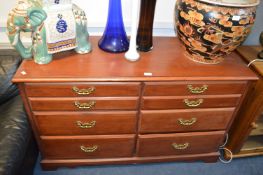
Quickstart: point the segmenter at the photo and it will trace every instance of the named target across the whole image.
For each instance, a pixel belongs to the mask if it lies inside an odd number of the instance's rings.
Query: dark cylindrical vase
[[[261,32],[259,40],[261,45],[262,45],[263,48],[263,32]],[[259,58],[262,59],[263,59],[263,49],[258,55]]]
[[[127,51],[129,47],[129,43],[125,30],[123,22],[121,0],[109,0],[109,5],[107,23],[104,33],[98,44],[100,48],[101,49],[107,52],[118,53]]]
[[[259,42],[260,40],[260,42],[263,47],[263,32],[261,32]]]
[[[156,0],[141,0],[141,4],[140,13],[139,23],[137,37],[137,44],[138,50],[146,52],[150,51],[153,47],[152,37],[153,29],[154,16],[155,12]]]

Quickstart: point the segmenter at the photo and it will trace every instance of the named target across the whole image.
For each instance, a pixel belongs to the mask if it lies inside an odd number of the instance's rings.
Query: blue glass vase
[[[109,5],[107,23],[104,33],[102,37],[99,42],[99,48],[107,52],[116,53],[124,52],[128,50],[129,46],[129,42],[126,34],[123,22],[121,0],[109,0]]]

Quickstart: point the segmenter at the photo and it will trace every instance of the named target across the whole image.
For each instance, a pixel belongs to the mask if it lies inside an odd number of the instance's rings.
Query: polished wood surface
[[[125,109],[130,110],[134,110],[137,108],[138,104],[138,98],[136,97],[85,97],[71,98],[67,97],[61,98],[46,98],[30,97],[29,100],[33,111],[47,111],[51,110],[56,111],[64,111],[62,110],[71,111],[83,111],[104,110],[123,110]],[[75,102],[79,102],[81,104],[87,103],[88,104],[94,102],[97,104],[91,105],[93,106],[89,109],[81,109],[75,105]]]
[[[257,54],[261,51],[262,51],[263,48],[260,46],[241,46],[237,48],[237,53],[240,54],[247,64],[251,61],[257,58]],[[255,71],[256,72],[260,75],[263,76],[263,62],[254,62],[251,66]]]
[[[170,96],[189,95],[214,95],[235,94],[239,94],[243,92],[246,87],[246,82],[242,81],[200,81],[186,82],[183,81],[179,82],[153,82],[155,83],[149,82],[145,83],[145,84],[144,96]],[[187,86],[191,85],[192,89],[196,89],[197,88],[201,89],[200,93],[195,93],[191,92],[191,89]],[[205,90],[201,88],[206,87]]]
[[[143,97],[143,104],[142,109],[146,109],[150,110],[155,109],[187,109],[204,108],[225,107],[233,107],[237,106],[238,103],[241,95],[237,94],[233,95],[217,96],[214,95],[208,96],[161,96]],[[197,101],[202,100],[201,104],[195,107],[191,107],[187,105],[185,101],[187,98],[189,102],[193,101]]]
[[[139,61],[135,62],[129,62],[124,57],[124,53],[118,54],[112,54],[101,51],[97,45],[99,37],[91,37],[91,42],[93,46],[93,51],[89,54],[82,55],[77,54],[73,51],[60,53],[54,56],[54,60],[50,63],[46,65],[38,65],[32,61],[24,61],[18,70],[17,73],[13,79],[14,82],[81,82],[92,81],[96,82],[101,81],[150,81],[193,80],[249,80],[247,79],[255,80],[256,78],[252,72],[244,66],[244,64],[237,54],[233,53],[225,58],[225,59],[222,63],[215,65],[207,65],[193,62],[186,57],[183,52],[184,48],[176,37],[155,37],[153,41],[156,48],[151,51],[152,52],[140,53],[141,56]],[[145,73],[151,73],[153,76],[145,76]]]
[[[92,159],[45,159],[41,160],[41,165],[44,170],[55,170],[59,167],[63,167],[64,166],[73,168],[77,166],[102,165],[115,164],[119,165],[122,164],[129,164],[148,163],[167,162],[176,161],[183,162],[181,161],[188,162],[193,162],[197,160],[197,157],[205,162],[209,163],[213,163],[217,161],[219,154],[218,152],[214,152],[212,153],[196,154],[180,155],[164,156],[142,157],[137,157],[117,158]]]
[[[201,132],[189,133],[167,134],[155,134],[143,135],[139,135],[138,152],[138,156],[161,156],[172,155],[189,154],[208,153],[217,151],[219,146],[223,141],[225,132],[223,131],[217,131],[213,132]],[[179,145],[177,149],[175,145]]]
[[[211,108],[209,109],[198,109],[176,110],[150,110],[142,111],[141,114],[140,121],[139,132],[144,134],[149,133],[157,133],[180,132],[200,131],[219,130],[225,130],[227,127],[229,122],[233,115],[235,108]]]
[[[136,111],[129,112],[127,111],[123,112],[119,112],[113,111],[115,112],[34,112],[40,135],[50,136],[51,135],[86,135],[107,134],[135,134],[136,128]]]
[[[52,83],[27,83],[26,86],[26,92],[29,97],[37,97],[40,95],[43,97],[86,97],[95,96],[99,97],[112,96],[138,96],[140,92],[140,83],[127,83],[129,82],[121,83],[110,83],[105,82],[101,83]],[[77,88],[77,92],[73,90],[73,87]],[[86,94],[81,94],[81,90],[82,91],[86,92]]]
[[[58,159],[62,158],[66,159],[91,158],[101,158],[124,157],[128,157],[132,156],[134,148],[134,141],[135,143],[134,135],[108,135],[104,136],[100,135],[101,136],[73,136],[69,137],[65,136],[41,136],[41,143],[45,149],[41,151],[43,151],[43,157],[49,159]],[[95,150],[90,152],[85,152],[81,150],[81,146],[88,148]],[[96,147],[96,149],[93,148]]]
[[[254,62],[250,68],[257,73],[260,78],[251,88],[249,94],[242,105],[240,110],[234,123],[230,130],[229,141],[226,147],[234,153],[234,157],[243,157],[248,156],[263,155],[263,143],[261,143],[261,150],[259,146],[253,146],[253,139],[254,136],[250,136],[254,129],[256,129],[255,125],[259,122],[257,121],[263,111],[263,62]],[[257,58],[257,54],[261,51],[262,47],[258,46],[242,46],[237,49],[237,51],[242,57],[247,64],[251,61]],[[258,136],[263,141],[263,134]],[[230,155],[226,153],[227,159]],[[255,138],[255,142],[259,139]],[[249,150],[247,148],[249,144]]]
[[[41,164],[43,168],[48,169],[63,166],[73,167],[80,165],[115,164],[175,161],[196,161],[215,162],[219,155],[218,148],[222,143],[249,87],[257,78],[253,72],[247,68],[236,52],[228,56],[225,61],[216,65],[206,65],[193,62],[184,56],[184,51],[177,38],[167,37],[158,37],[154,38],[155,49],[146,53],[141,53],[141,59],[136,62],[129,62],[124,59],[124,54],[110,54],[97,49],[98,37],[91,37],[94,48],[91,54],[79,55],[73,51],[56,54],[53,61],[46,65],[37,65],[31,60],[24,60],[16,74],[13,81],[19,84],[19,88],[22,95],[27,112],[41,151]],[[189,141],[190,147],[184,151],[180,151],[185,141]],[[180,150],[171,151],[170,144],[175,142]],[[187,126],[177,126],[180,116]],[[200,99],[204,100],[199,106],[195,101]],[[189,125],[193,118],[197,119],[193,125]],[[187,104],[184,100],[188,100],[193,106]],[[199,91],[195,94],[191,89]]]

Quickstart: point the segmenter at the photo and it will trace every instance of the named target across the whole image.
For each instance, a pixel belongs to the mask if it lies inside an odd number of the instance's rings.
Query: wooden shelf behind
[[[252,136],[262,136],[261,140],[262,139],[263,141],[263,117],[262,114],[256,123],[257,124],[257,128],[252,130],[253,131],[249,134]]]
[[[249,136],[245,143],[244,144],[241,150],[242,151],[247,151],[251,150],[260,149],[262,152],[263,150],[263,136]]]

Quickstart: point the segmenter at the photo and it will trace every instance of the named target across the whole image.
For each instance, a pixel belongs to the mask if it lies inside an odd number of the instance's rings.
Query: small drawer
[[[224,139],[224,131],[217,131],[213,132],[204,132],[190,133],[168,134],[157,134],[143,135],[139,135],[139,146],[137,156],[167,156],[171,155],[192,154],[197,154],[204,153],[217,152],[219,147],[222,143]]]
[[[139,132],[142,133],[155,133],[184,132],[199,131],[220,130],[224,130],[226,129],[235,109],[236,108],[214,108],[210,109],[198,109],[176,110],[161,110],[143,111],[141,112]]]
[[[33,112],[36,119],[40,135],[48,136],[55,135],[87,135],[102,134],[106,135],[113,134],[134,134],[136,126],[136,112],[132,112],[125,111],[127,112]]]
[[[86,97],[80,98],[44,98],[30,97],[29,100],[33,111],[83,111],[104,110],[134,110],[137,108],[138,104],[138,98],[136,97],[94,97],[84,98]]]
[[[139,95],[140,87],[140,83],[110,83],[104,82],[106,83],[27,83],[25,87],[26,92],[29,97],[75,97],[96,96],[100,97],[103,96],[107,97],[112,96],[137,96]]]
[[[237,94],[238,95],[234,95],[206,96],[165,96],[147,97],[143,97],[143,102],[142,109],[148,110],[161,109],[186,109],[203,108],[207,108],[228,107],[235,107],[238,105],[241,95]]]
[[[42,149],[43,147],[42,154],[44,159],[81,159],[104,158],[127,157],[132,156],[134,148],[135,139],[135,135],[114,135],[102,136],[73,136],[69,137],[61,136],[54,136],[50,137],[46,136],[42,136],[41,139]]]
[[[230,81],[232,82],[224,81],[216,81],[201,82],[198,81],[194,82],[158,82],[154,83],[150,82],[145,84],[144,96],[171,96],[192,95],[215,95],[234,94],[242,94],[244,91],[246,87],[246,82],[244,81]]]

